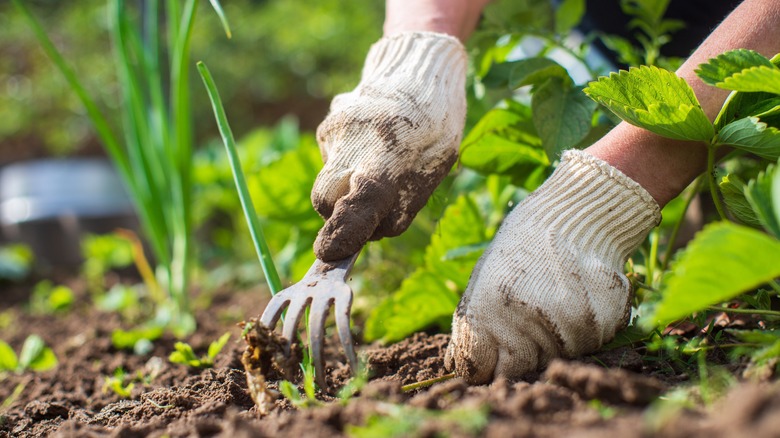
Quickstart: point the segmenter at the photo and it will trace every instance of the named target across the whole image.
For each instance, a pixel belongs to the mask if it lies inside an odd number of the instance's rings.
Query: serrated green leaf
[[[229,332],[224,334],[217,340],[211,343],[209,346],[207,354],[209,358],[214,359],[224,347],[230,338],[231,334]]]
[[[49,370],[57,366],[58,361],[52,349],[48,347],[44,347],[41,351],[33,360],[29,365],[29,369],[40,372]]]
[[[0,341],[0,371],[12,371],[16,370],[18,366],[18,362],[16,354],[9,344],[3,341]]]
[[[623,70],[618,73],[613,73],[608,77],[602,77],[592,83],[584,90],[586,94],[627,122],[651,131],[659,135],[673,139],[710,142],[714,134],[714,130],[691,88],[684,80],[673,73],[656,67],[643,66],[638,68],[632,68],[628,71]]]
[[[761,66],[774,67],[770,60],[755,51],[743,49],[738,49],[723,53],[705,63],[701,64],[695,72],[705,83],[716,86],[724,80],[737,74],[748,68]]]
[[[549,80],[535,91],[532,98],[532,110],[534,126],[542,139],[542,143],[549,160],[554,161],[560,158],[562,151],[572,148],[588,135],[591,129],[591,121],[597,104],[583,93],[581,87],[566,87],[558,80]]]
[[[748,182],[745,194],[747,200],[751,206],[758,220],[765,229],[776,237],[780,239],[780,222],[774,211],[772,187],[775,173],[780,173],[775,171],[775,166],[771,165],[764,171],[759,173],[757,177]]]
[[[780,155],[780,130],[769,126],[762,122],[756,117],[748,117],[730,123],[722,128],[715,139],[715,144],[720,145],[726,145],[755,154],[769,160],[776,160]]]
[[[490,111],[479,121],[462,142],[460,156],[461,164],[485,175],[496,174],[511,176],[515,185],[531,190],[537,187],[544,181],[550,163],[541,145],[541,140],[536,133],[531,118],[530,109],[512,108],[514,109],[495,109]]]
[[[482,242],[491,237],[486,234],[484,221],[478,209],[470,199],[462,195],[451,205],[445,211],[426,251],[423,265],[402,282],[400,288],[373,310],[366,323],[364,334],[367,341],[381,339],[386,342],[397,341],[419,330],[435,325],[443,329],[449,327],[452,314],[467,283],[472,269],[481,254],[479,250],[454,260],[445,258],[450,250]]]
[[[662,326],[718,303],[734,298],[747,291],[780,275],[780,241],[761,232],[744,226],[726,222],[719,222],[708,226],[696,236],[679,258],[674,263],[671,271],[666,277],[661,291],[662,297],[656,308],[642,323],[645,327]]]
[[[555,13],[555,32],[561,35],[568,34],[568,32],[580,23],[585,11],[585,0],[564,0],[556,10]]]
[[[299,223],[310,221],[316,222],[315,228],[321,225],[321,219],[311,207],[310,195],[316,177],[322,167],[322,161],[319,150],[313,141],[305,141],[296,149],[283,153],[279,159],[268,165],[247,172],[247,183],[251,197],[259,216],[266,218],[283,221],[292,221]]]
[[[745,92],[766,92],[774,94],[780,94],[780,68],[773,66],[765,66],[753,67],[746,69],[727,78],[717,84],[716,87],[724,89]]]
[[[541,84],[551,78],[559,78],[565,85],[571,85],[573,82],[566,69],[556,62],[547,58],[528,58],[520,60],[500,63],[492,65],[490,69],[481,82],[486,86],[492,88],[507,87],[513,90],[524,86]]]
[[[725,203],[729,210],[740,222],[753,227],[761,227],[761,223],[757,218],[750,204],[745,196],[745,192],[746,184],[736,175],[728,174],[722,178],[719,187]]]
[[[760,92],[756,93],[732,92],[727,99],[715,120],[715,125],[717,132],[731,122],[748,117],[757,117],[763,122],[767,123],[769,126],[780,127],[780,98],[773,94]]]

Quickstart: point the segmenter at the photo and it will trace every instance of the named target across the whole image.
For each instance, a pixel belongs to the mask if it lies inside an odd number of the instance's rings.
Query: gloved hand
[[[367,57],[359,85],[353,91],[334,97],[328,116],[318,128],[317,137],[325,165],[315,181],[312,193],[313,206],[327,220],[314,245],[316,256],[325,261],[338,260],[354,254],[369,240],[398,235],[403,232],[456,161],[465,118],[465,82],[467,59],[463,46],[455,37],[429,32],[407,32],[382,39],[373,45]]]
[[[631,284],[623,273],[624,262],[660,220],[659,207],[649,194],[635,182],[605,162],[580,151],[564,152],[560,165],[548,180],[510,213],[474,269],[467,289],[454,315],[452,337],[445,359],[446,366],[471,383],[485,383],[500,375],[513,379],[543,367],[554,357],[574,357],[598,349],[627,324],[630,313]]]

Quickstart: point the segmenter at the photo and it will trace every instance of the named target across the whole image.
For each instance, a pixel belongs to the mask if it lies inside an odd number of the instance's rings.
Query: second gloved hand
[[[365,63],[360,84],[352,91],[335,97],[328,116],[317,130],[317,138],[325,164],[313,187],[312,200],[314,207],[327,220],[315,243],[315,252],[318,258],[327,261],[342,259],[358,251],[367,241],[398,235],[403,232],[456,161],[466,112],[465,83],[467,60],[464,48],[456,38],[447,35],[427,32],[409,32],[382,39],[372,46]]]
[[[446,366],[471,383],[485,383],[499,375],[514,379],[545,366],[554,357],[573,357],[596,350],[611,339],[628,322],[631,306],[630,283],[622,271],[626,259],[642,242],[650,229],[660,221],[660,210],[652,197],[638,184],[607,163],[580,151],[567,151],[551,177],[508,215],[491,244],[477,264],[454,316],[452,337],[445,359]]]

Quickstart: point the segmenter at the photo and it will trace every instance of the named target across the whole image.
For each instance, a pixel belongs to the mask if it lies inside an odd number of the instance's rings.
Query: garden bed
[[[3,412],[0,436],[227,436],[392,436],[436,436],[439,432],[451,436],[602,436],[606,434],[626,436],[662,435],[667,436],[769,436],[780,430],[780,394],[769,384],[737,384],[726,396],[710,406],[669,409],[657,401],[659,394],[673,399],[674,390],[689,384],[687,375],[647,359],[645,350],[622,347],[573,361],[555,361],[546,372],[519,382],[497,381],[487,386],[469,386],[457,378],[422,389],[403,393],[401,386],[445,375],[443,357],[449,335],[418,334],[389,347],[367,346],[360,348],[372,371],[371,381],[359,393],[345,401],[330,401],[316,407],[296,409],[282,396],[268,415],[260,416],[248,392],[245,374],[240,359],[245,346],[237,323],[248,309],[263,309],[264,291],[221,292],[213,296],[209,309],[197,312],[199,330],[188,340],[198,354],[227,330],[232,338],[217,357],[214,367],[201,370],[170,363],[167,358],[176,340],[168,336],[156,342],[153,352],[140,356],[113,348],[109,334],[121,324],[117,314],[101,313],[85,303],[60,316],[33,316],[20,308],[22,291],[10,290],[3,310],[13,319],[2,335],[17,351],[28,333],[37,333],[54,349],[60,364],[53,370],[41,373],[8,374],[0,383],[3,401],[21,384],[23,388]],[[142,374],[148,381],[138,381],[125,399],[105,388],[105,379],[121,367],[130,375]],[[327,360],[328,381],[343,381],[347,368],[332,352]],[[727,371],[738,375],[742,368],[732,365]]]

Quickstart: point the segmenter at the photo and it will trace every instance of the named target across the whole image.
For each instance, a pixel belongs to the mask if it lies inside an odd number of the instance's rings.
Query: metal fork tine
[[[332,296],[325,299],[317,299],[313,300],[310,310],[309,317],[309,341],[312,352],[312,358],[315,368],[315,375],[317,383],[324,392],[327,388],[326,384],[322,353],[323,348],[324,328],[330,306],[334,299]]]
[[[290,302],[285,320],[283,326],[282,335],[286,340],[286,353],[289,354],[292,342],[296,341],[296,330],[301,317],[305,313],[305,308],[311,299],[311,297],[306,295],[296,295]]]
[[[286,294],[282,291],[270,300],[260,318],[260,323],[271,329],[275,327],[282,314],[284,309],[290,301]]]
[[[358,364],[354,348],[354,344],[350,328],[351,301],[335,300],[335,316],[336,324],[340,340],[346,356],[348,360],[351,370],[354,376],[358,371]]]

